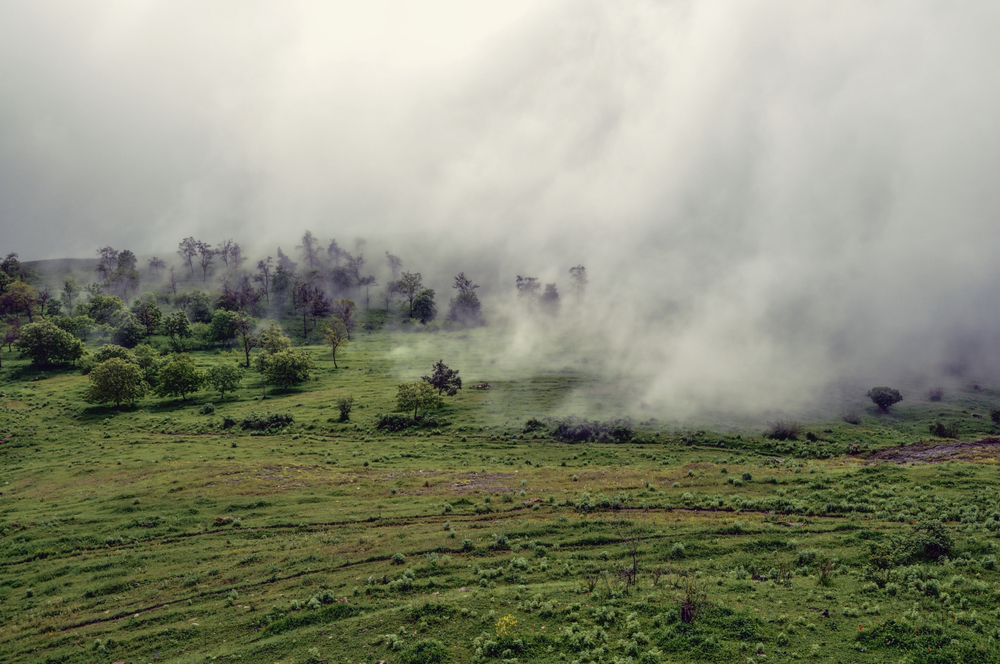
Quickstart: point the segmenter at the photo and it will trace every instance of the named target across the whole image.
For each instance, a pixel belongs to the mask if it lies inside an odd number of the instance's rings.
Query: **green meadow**
[[[991,411],[1000,401],[991,386],[954,390],[936,402],[912,392],[887,415],[863,407],[854,425],[838,417],[800,422],[795,437],[777,441],[758,423],[685,426],[633,413],[634,394],[587,367],[584,350],[553,350],[540,365],[509,361],[502,329],[480,328],[436,333],[359,332],[339,354],[335,370],[328,346],[305,346],[315,363],[309,382],[290,390],[261,389],[250,370],[233,396],[199,391],[185,399],[152,397],[118,409],[83,402],[89,379],[77,369],[38,370],[4,349],[0,394],[0,656],[3,662],[203,662],[207,661],[371,663],[658,662],[1000,662],[999,467]],[[424,376],[441,359],[460,372],[465,387],[416,425],[393,433],[378,430],[376,416],[395,411],[396,385]],[[572,414],[607,421],[631,413],[628,435],[617,443],[561,442],[555,429]],[[199,368],[240,361],[239,351],[192,351]],[[291,415],[291,424],[255,430],[251,424],[269,415]],[[928,432],[935,422],[949,422],[959,439],[941,439]],[[339,421],[338,399],[354,397],[349,422]]]

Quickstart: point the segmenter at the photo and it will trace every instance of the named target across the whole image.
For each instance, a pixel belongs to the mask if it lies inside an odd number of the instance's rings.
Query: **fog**
[[[214,242],[232,236],[253,256],[293,250],[304,229],[347,245],[364,236],[370,257],[389,249],[438,289],[440,308],[455,271],[463,270],[479,283],[490,316],[511,326],[505,361],[529,367],[567,345],[598,352],[593,366],[637,394],[649,413],[691,415],[711,408],[745,413],[838,404],[872,385],[900,381],[911,389],[992,380],[1000,367],[998,256],[1000,69],[1000,5],[988,2],[705,2],[679,2],[448,2],[297,3],[69,2],[2,3],[0,27],[0,223],[4,247],[25,259],[88,256],[105,244],[173,259],[177,242],[188,234]],[[518,310],[513,297],[516,274],[558,283],[565,301],[559,320],[539,320]],[[585,264],[591,283],[581,306],[568,300],[569,267]]]

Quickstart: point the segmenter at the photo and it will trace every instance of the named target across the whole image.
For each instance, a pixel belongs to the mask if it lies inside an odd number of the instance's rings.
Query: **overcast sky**
[[[436,258],[455,266],[475,255],[482,282],[528,274],[565,284],[568,266],[586,263],[594,297],[607,304],[592,321],[619,362],[646,370],[651,398],[673,403],[758,393],[764,402],[847,376],[931,372],[968,365],[987,372],[998,366],[1000,133],[1000,4],[993,2],[862,1],[814,2],[538,2],[142,2],[0,2],[0,224],[3,252],[16,251],[25,259],[92,255],[101,244],[168,255],[187,234],[215,242],[227,237],[269,254],[277,243],[289,250],[307,227],[322,238],[366,237],[376,254],[388,247],[428,274]]]

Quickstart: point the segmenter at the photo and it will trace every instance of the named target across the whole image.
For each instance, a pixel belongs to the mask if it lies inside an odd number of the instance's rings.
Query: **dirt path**
[[[990,437],[974,441],[957,441],[942,442],[928,441],[906,446],[883,449],[869,456],[869,462],[890,462],[900,464],[920,462],[935,463],[953,460],[989,462],[993,463],[1000,462],[1000,438]]]

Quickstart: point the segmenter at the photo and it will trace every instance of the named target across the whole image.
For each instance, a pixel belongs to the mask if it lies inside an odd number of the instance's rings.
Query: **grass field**
[[[771,441],[758,425],[691,428],[635,417],[633,440],[620,444],[565,444],[552,439],[549,427],[525,431],[526,420],[575,414],[604,419],[624,414],[635,396],[599,378],[569,349],[533,366],[507,360],[498,330],[484,329],[434,334],[384,333],[357,336],[333,365],[328,349],[314,345],[315,377],[300,389],[262,395],[249,376],[234,398],[199,392],[186,401],[152,398],[120,411],[81,401],[89,379],[73,369],[39,372],[5,351],[0,388],[0,662],[390,662],[683,662],[687,661],[1000,662],[998,449],[988,414],[1000,398],[992,389],[954,391],[935,403],[910,394],[886,416],[867,409],[856,426],[837,418],[805,423],[799,440]],[[467,386],[431,416],[436,423],[390,435],[374,429],[374,415],[393,411],[396,384],[426,374],[440,357],[459,371]],[[265,413],[290,414],[293,425],[258,436],[226,423]],[[961,443],[931,437],[927,427],[937,419],[957,423]],[[238,354],[193,352],[199,366],[238,360]],[[354,396],[350,423],[338,422],[337,399]]]

